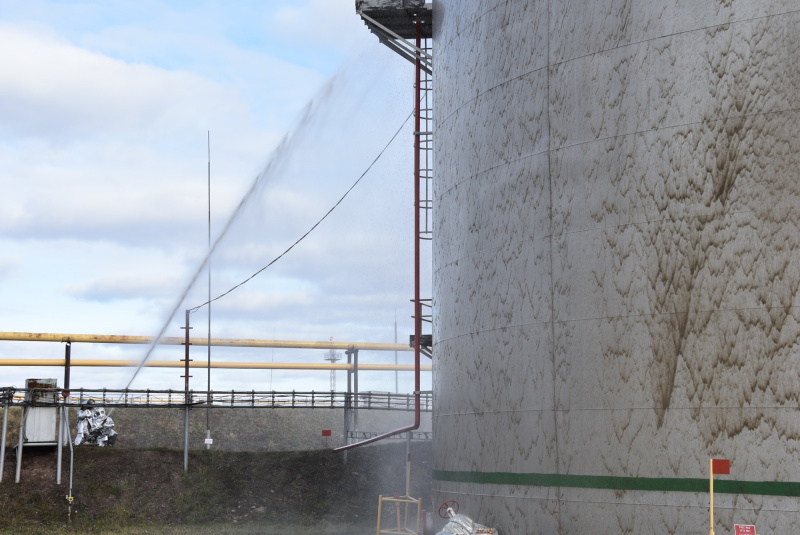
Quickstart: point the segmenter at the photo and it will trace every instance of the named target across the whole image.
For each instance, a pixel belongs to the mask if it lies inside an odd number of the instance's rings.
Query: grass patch
[[[65,465],[61,486],[55,484],[55,453],[25,453],[21,484],[14,484],[14,461],[12,455],[7,458],[4,481],[0,485],[0,534],[32,535],[40,533],[143,534],[188,534],[363,535],[374,533],[378,496],[402,495],[405,489],[405,443],[394,443],[351,450],[345,465],[340,456],[327,450],[292,452],[238,452],[203,450],[190,452],[188,473],[183,471],[183,452],[179,450],[81,447],[75,449],[72,521],[67,526],[68,461]],[[412,494],[428,503],[430,499],[430,444],[414,443],[411,449],[416,463],[412,471]]]
[[[0,530],[0,535],[50,535],[54,534],[95,535],[372,535],[375,531],[375,526],[371,524],[364,525],[352,524],[336,524],[324,523],[310,526],[302,525],[267,523],[210,523],[206,524],[170,525],[143,524],[134,526],[102,527],[97,526],[91,527],[72,525],[59,528],[50,527],[46,528],[32,526],[28,529],[18,530]]]

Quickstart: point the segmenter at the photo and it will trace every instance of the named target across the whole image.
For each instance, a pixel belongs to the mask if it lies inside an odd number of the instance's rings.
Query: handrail
[[[38,393],[51,393],[55,395],[42,397],[29,395],[33,389],[18,389],[5,400],[10,406],[45,407],[65,406],[70,407],[81,407],[91,399],[95,405],[104,407],[151,408],[171,408],[202,405],[207,405],[209,398],[213,407],[252,408],[325,408],[329,409],[344,408],[354,393],[323,391],[216,391],[189,391],[188,395],[184,390],[151,390],[74,388],[62,399],[63,389],[38,389]],[[362,404],[359,409],[409,412],[415,410],[416,403],[411,403],[411,398],[417,399],[417,395],[386,392],[359,392],[358,397]],[[424,405],[419,406],[423,412],[432,412],[432,398],[430,394],[423,394]]]

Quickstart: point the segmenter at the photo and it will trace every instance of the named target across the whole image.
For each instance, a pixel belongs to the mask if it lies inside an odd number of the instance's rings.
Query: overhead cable
[[[382,156],[399,134],[413,115],[413,110],[403,122],[387,143],[366,169],[329,210],[307,231],[283,252],[243,281],[237,284],[218,296],[191,309],[190,312],[194,312],[207,305],[224,297],[253,279],[268,268],[274,264],[289,252],[312,232],[334,211],[369,172]]]

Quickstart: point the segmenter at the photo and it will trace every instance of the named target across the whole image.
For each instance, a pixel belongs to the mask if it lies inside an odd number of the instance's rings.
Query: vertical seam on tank
[[[555,472],[560,475],[560,451],[558,423],[556,376],[555,295],[554,251],[553,244],[555,231],[553,203],[552,152],[551,99],[551,41],[552,1],[547,0],[547,36],[546,40],[547,92],[546,96],[547,116],[547,169],[549,192],[550,250],[550,303],[551,317],[550,321],[551,341],[551,360],[552,370],[551,381],[553,405],[552,409],[553,419],[553,431],[555,458]],[[560,505],[561,487],[557,486],[555,499],[558,504],[557,511],[561,510]],[[560,525],[560,519],[556,519],[558,525]]]

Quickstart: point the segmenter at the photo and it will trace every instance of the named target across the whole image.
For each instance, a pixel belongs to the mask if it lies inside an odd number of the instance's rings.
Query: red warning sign
[[[331,437],[332,435],[331,430],[322,430],[322,436],[325,437],[325,444],[327,448],[328,441],[328,437]]]
[[[712,474],[730,474],[730,460],[724,459],[712,459]]]
[[[756,530],[754,525],[743,525],[735,524],[734,527],[735,531],[735,535],[756,535]]]

